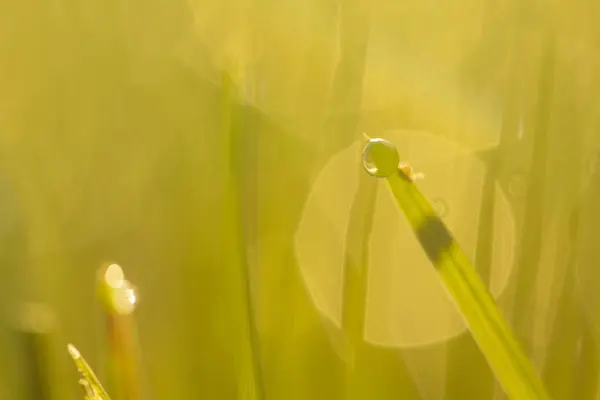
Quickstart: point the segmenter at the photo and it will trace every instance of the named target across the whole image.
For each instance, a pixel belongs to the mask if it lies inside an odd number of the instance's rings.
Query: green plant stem
[[[135,291],[132,285],[126,280],[121,268],[116,264],[108,264],[99,269],[98,295],[104,306],[105,315],[107,326],[107,335],[109,350],[110,367],[112,379],[109,383],[109,388],[114,385],[112,389],[117,400],[123,399],[140,400],[140,388],[137,367],[138,354],[137,349],[137,336],[135,330],[135,319],[134,314],[136,299],[128,299],[124,305],[122,297],[129,291]],[[118,277],[108,275],[111,269],[120,271],[122,275]]]

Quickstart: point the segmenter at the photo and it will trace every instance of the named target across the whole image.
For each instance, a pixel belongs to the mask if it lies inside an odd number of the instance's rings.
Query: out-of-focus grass
[[[344,266],[343,312],[342,316],[344,335],[344,358],[346,366],[346,386],[345,399],[363,399],[368,397],[379,398],[390,396],[406,399],[420,399],[419,391],[403,359],[392,349],[377,348],[364,340],[366,309],[368,296],[369,262],[369,247],[378,188],[377,182],[365,174],[361,174],[357,191],[352,203],[346,236],[346,252]],[[357,166],[362,167],[357,158]]]
[[[56,316],[52,309],[43,304],[24,304],[19,311],[19,325],[14,333],[18,340],[19,353],[22,357],[14,367],[22,374],[17,380],[20,384],[20,392],[23,397],[29,399],[52,400],[61,398],[64,394],[61,390],[64,386],[56,369],[57,365],[53,350],[57,327]]]
[[[122,399],[137,400],[141,398],[139,376],[138,339],[133,314],[138,302],[138,294],[133,285],[127,280],[121,267],[117,264],[111,263],[102,266],[99,271],[98,290],[100,301],[104,306],[106,322],[106,333],[109,351],[110,389],[116,400]]]
[[[138,311],[149,391],[158,398],[235,398],[262,377],[268,399],[340,399],[346,395],[391,398],[401,393],[416,397],[410,372],[397,348],[378,348],[365,343],[360,329],[368,296],[363,276],[348,275],[348,329],[359,351],[352,367],[334,349],[341,330],[322,318],[305,283],[291,244],[312,177],[326,159],[356,137],[356,124],[373,132],[410,126],[469,144],[493,141],[493,132],[478,128],[495,124],[477,106],[488,101],[496,114],[510,114],[511,148],[502,148],[503,164],[494,178],[509,193],[508,177],[528,162],[535,109],[553,116],[544,129],[552,129],[557,147],[568,149],[574,136],[587,136],[586,149],[598,141],[594,109],[598,103],[596,3],[587,1],[548,5],[538,14],[532,1],[485,2],[470,0],[433,7],[427,2],[310,1],[306,2],[186,1],[87,1],[64,0],[53,2],[2,0],[0,56],[2,99],[0,110],[1,172],[21,209],[20,233],[2,239],[2,345],[0,382],[12,398],[19,396],[11,387],[19,370],[13,360],[25,358],[9,333],[15,305],[30,299],[47,301],[58,311],[59,337],[72,336],[104,377],[103,336],[92,287],[95,267],[108,258],[122,259],[145,292],[147,306]],[[512,196],[519,233],[533,244],[543,232],[542,254],[554,248],[564,255],[538,269],[541,259],[525,248],[521,263],[534,277],[514,278],[528,307],[513,309],[519,320],[557,319],[543,329],[527,329],[534,339],[553,393],[568,393],[569,380],[562,377],[576,337],[583,337],[574,366],[588,375],[573,397],[583,399],[595,390],[597,333],[584,322],[581,335],[565,328],[579,305],[580,287],[567,275],[570,287],[552,289],[554,304],[534,309],[528,292],[549,287],[538,278],[553,268],[564,272],[567,236],[555,218],[570,206],[551,202],[571,180],[578,180],[582,167],[562,167],[585,155],[568,154],[565,159],[541,159],[529,179],[538,190],[530,199],[528,228],[523,229],[522,199]],[[469,336],[461,337],[446,382],[411,375],[420,385],[447,387],[447,399],[488,399],[488,373]],[[541,29],[539,19],[549,17],[558,29],[557,74],[564,78],[563,90],[536,109],[541,58],[534,38]],[[227,51],[231,42],[250,56],[239,65],[245,73],[239,87],[255,86],[251,106],[220,82],[215,54]],[[345,242],[367,246],[359,206]],[[520,75],[507,94],[504,76],[507,63]],[[455,67],[469,63],[460,83],[455,82]],[[595,229],[589,228],[577,242],[593,242]],[[362,260],[347,260],[346,268],[369,268]],[[521,43],[523,51],[506,51],[507,40]],[[14,211],[3,205],[3,229]],[[587,256],[576,263],[595,266],[595,256]],[[582,111],[570,116],[562,112],[568,106]],[[478,37],[479,31],[489,31],[490,41]],[[528,34],[515,35],[515,25]],[[442,343],[432,351],[444,352]]]

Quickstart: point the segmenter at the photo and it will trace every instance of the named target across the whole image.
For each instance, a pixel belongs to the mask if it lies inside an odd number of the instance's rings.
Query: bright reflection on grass
[[[122,268],[117,264],[110,264],[104,271],[102,285],[106,294],[106,299],[110,308],[110,311],[119,314],[124,315],[132,313],[135,309],[138,299],[135,288],[130,282],[126,280]]]
[[[365,325],[365,339],[374,344],[395,347],[411,347],[437,343],[465,332],[465,323],[448,296],[406,221],[398,217],[399,211],[388,190],[381,190],[377,198],[369,251]],[[345,249],[345,239],[352,201],[358,186],[359,160],[363,144],[358,142],[334,156],[317,178],[305,207],[302,221],[296,234],[296,251],[308,289],[320,310],[339,326],[341,322],[344,252],[348,251],[352,258],[356,249]],[[468,255],[473,258],[477,245],[483,182],[486,166],[475,153],[448,140],[426,132],[408,131],[387,132],[383,137],[398,145],[402,162],[407,162],[427,176],[416,184],[428,198],[435,199],[444,206],[440,213]],[[496,185],[493,236],[494,244],[491,257],[490,286],[495,298],[501,296],[507,284],[513,263],[515,236],[514,221],[507,198],[500,187]]]

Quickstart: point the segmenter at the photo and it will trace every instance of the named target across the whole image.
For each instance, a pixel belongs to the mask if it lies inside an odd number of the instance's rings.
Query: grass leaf
[[[363,155],[367,172],[380,177],[385,176],[395,200],[407,219],[425,252],[437,271],[445,287],[458,307],[480,349],[486,358],[497,379],[511,399],[522,399],[535,400],[550,399],[547,391],[532,365],[527,358],[491,294],[446,226],[423,195],[404,172],[397,168],[389,168],[393,163],[397,164],[400,157],[395,147],[390,143],[380,138],[368,142]]]
[[[80,383],[83,387],[86,393],[85,400],[111,400],[93,371],[77,349],[72,344],[68,344],[67,348],[81,375]]]

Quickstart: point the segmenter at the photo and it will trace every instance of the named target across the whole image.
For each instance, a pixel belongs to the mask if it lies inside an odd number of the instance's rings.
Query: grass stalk
[[[114,392],[117,399],[140,400],[140,389],[137,364],[137,339],[135,331],[135,323],[133,315],[137,301],[137,295],[134,288],[125,278],[121,267],[116,264],[110,264],[100,268],[99,292],[105,306],[111,371],[114,385]]]
[[[230,182],[225,189],[225,218],[233,234],[231,244],[235,250],[233,260],[236,288],[239,292],[235,307],[240,329],[238,354],[240,354],[237,373],[237,385],[240,398],[250,400],[260,400],[265,398],[261,365],[261,356],[259,336],[256,324],[249,267],[245,254],[244,241],[244,227],[242,217],[242,189],[240,184],[241,172],[237,164],[240,160],[237,148],[244,130],[238,130],[235,123],[236,113],[236,102],[238,95],[235,83],[229,73],[223,72],[221,76],[221,84],[222,94],[220,108],[220,124],[223,148],[225,152],[222,167]]]

